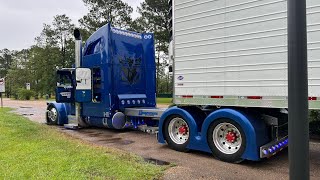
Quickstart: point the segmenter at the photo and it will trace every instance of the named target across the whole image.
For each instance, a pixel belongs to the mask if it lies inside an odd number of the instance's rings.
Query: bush
[[[320,111],[318,110],[313,110],[309,111],[309,120],[310,122],[315,121],[320,121]]]
[[[314,121],[310,122],[309,126],[310,130],[310,133],[316,135],[320,135],[320,121]]]
[[[35,93],[33,91],[21,88],[21,89],[18,90],[18,99],[23,100],[30,100],[33,95],[34,97]]]
[[[311,134],[320,135],[320,111],[318,110],[311,110],[309,114],[309,119],[310,121],[309,125],[310,131]]]
[[[11,96],[10,94],[11,98],[15,98],[13,99],[18,100],[19,96],[18,98],[18,91],[21,89],[17,88],[15,88],[11,90]]]

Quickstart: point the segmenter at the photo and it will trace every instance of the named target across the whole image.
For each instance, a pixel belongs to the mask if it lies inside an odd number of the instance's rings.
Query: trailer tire
[[[173,115],[169,117],[168,117],[164,124],[164,128],[163,130],[165,139],[169,147],[174,150],[182,152],[186,152],[188,151],[187,146],[190,140],[190,131],[188,123],[181,116],[177,115]]]
[[[54,106],[50,105],[47,109],[46,118],[47,124],[50,125],[57,125],[58,123],[59,117],[59,113],[58,111]]]
[[[230,119],[218,119],[212,123],[209,127],[207,134],[207,138],[208,144],[212,152],[213,156],[220,160],[227,162],[235,163],[239,163],[243,161],[242,156],[246,148],[246,139],[245,134],[241,126],[236,122]]]

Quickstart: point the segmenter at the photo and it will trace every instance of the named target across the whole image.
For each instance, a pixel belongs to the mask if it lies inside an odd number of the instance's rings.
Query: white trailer
[[[281,0],[176,0],[174,6],[174,52],[175,74],[175,104],[182,104],[232,106],[257,107],[287,108],[288,84],[288,78],[287,30],[287,0]],[[320,109],[320,0],[307,0],[308,26],[308,51],[309,91],[310,109]]]
[[[193,149],[211,152],[220,159],[231,162],[238,162],[244,159],[256,160],[273,155],[288,145],[287,135],[288,75],[287,0],[172,0],[172,33],[171,52],[173,61],[174,83],[174,102],[177,106],[168,109],[161,117],[159,128],[159,142],[168,143],[171,148],[182,151],[189,149]],[[309,81],[309,109],[320,109],[320,0],[307,0],[308,61]]]

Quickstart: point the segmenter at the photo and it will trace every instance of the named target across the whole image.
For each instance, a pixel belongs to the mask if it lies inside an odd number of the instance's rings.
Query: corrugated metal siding
[[[282,0],[174,0],[175,19],[174,23],[175,33],[175,95],[224,95],[247,96],[287,96],[287,0]],[[307,0],[308,26],[308,35],[309,87],[309,96],[313,96],[320,97],[320,0]]]

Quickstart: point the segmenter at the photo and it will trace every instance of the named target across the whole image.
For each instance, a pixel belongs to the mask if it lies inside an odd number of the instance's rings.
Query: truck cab
[[[107,24],[93,33],[82,47],[82,43],[76,45],[76,52],[78,52],[75,68],[65,68],[57,71],[56,101],[49,104],[47,114],[55,114],[50,111],[59,112],[64,111],[56,107],[59,106],[68,107],[64,109],[76,109],[79,104],[79,117],[71,117],[77,115],[77,110],[62,112],[60,116],[56,115],[56,119],[48,118],[46,120],[61,125],[68,124],[75,118],[83,122],[84,126],[106,127],[120,129],[124,128],[125,125],[132,126],[127,124],[127,118],[124,118],[124,113],[126,108],[138,107],[155,108],[156,104],[155,55],[153,34],[149,33],[137,33],[114,28]],[[62,113],[65,117],[60,117]]]

